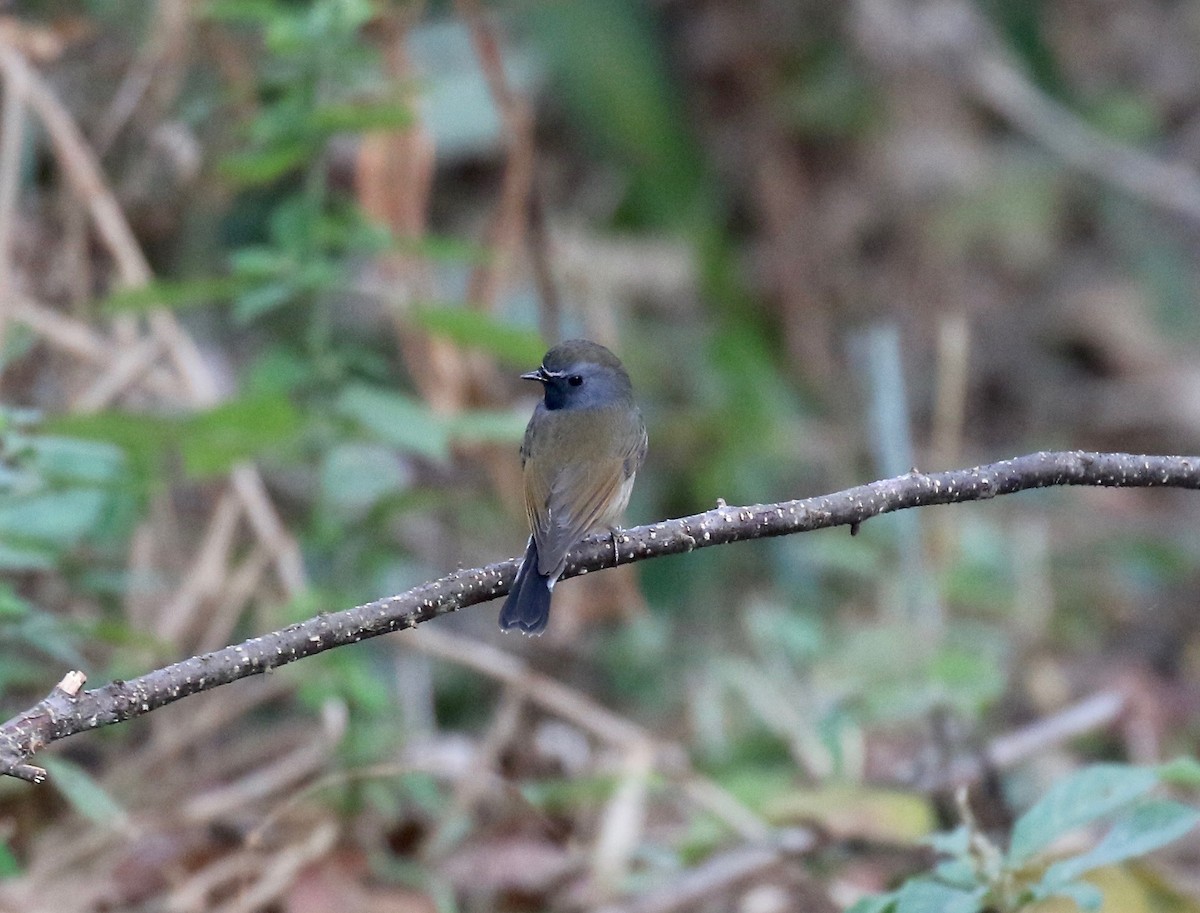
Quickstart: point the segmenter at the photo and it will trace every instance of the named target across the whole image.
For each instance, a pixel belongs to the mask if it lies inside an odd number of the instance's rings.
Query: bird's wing
[[[637,414],[640,425],[640,437],[635,447],[630,450],[624,457],[624,472],[627,478],[632,479],[644,462],[648,448],[648,436],[645,424],[641,420],[640,409]]]
[[[567,554],[573,546],[590,533],[616,522],[628,502],[634,475],[644,453],[644,444],[636,437],[628,453],[584,461],[572,466],[560,468],[552,477],[526,471],[526,502],[530,525],[539,554],[539,573],[556,577],[562,571]]]

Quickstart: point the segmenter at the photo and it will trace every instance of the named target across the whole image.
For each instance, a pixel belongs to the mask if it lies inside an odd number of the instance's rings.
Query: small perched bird
[[[552,590],[564,570],[569,550],[593,531],[614,526],[627,505],[636,473],[645,458],[647,443],[646,427],[634,399],[630,380],[617,357],[605,347],[585,339],[562,342],[546,353],[538,370],[520,376],[543,384],[544,397],[527,426],[521,450],[525,501],[531,535],[522,563],[498,618],[502,630],[516,628],[527,634],[541,634],[548,622]]]

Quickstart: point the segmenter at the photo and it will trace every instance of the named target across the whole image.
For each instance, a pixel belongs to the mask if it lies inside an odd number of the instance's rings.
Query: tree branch
[[[1068,485],[1115,487],[1169,487],[1200,489],[1200,456],[1153,456],[1075,451],[1038,453],[969,469],[932,473],[915,472],[819,497],[746,507],[721,506],[701,514],[588,538],[571,552],[564,578],[623,564],[735,542],[848,525],[853,528],[871,518],[900,509],[981,500],[1034,488]],[[517,558],[478,568],[461,570],[403,593],[339,612],[319,615],[302,623],[161,668],[131,681],[114,681],[95,690],[82,691],[82,673],[71,673],[43,701],[0,726],[0,774],[41,783],[46,771],[27,763],[36,752],[58,739],[134,718],[182,698],[331,649],[402,629],[506,594],[517,569]]]

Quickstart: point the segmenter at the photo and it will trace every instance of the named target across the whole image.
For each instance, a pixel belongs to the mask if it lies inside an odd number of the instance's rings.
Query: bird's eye
[[[574,387],[582,386],[583,380],[582,376],[576,374],[568,376],[568,384]]]

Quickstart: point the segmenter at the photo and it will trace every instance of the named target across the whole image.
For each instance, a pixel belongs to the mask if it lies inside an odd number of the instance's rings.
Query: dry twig
[[[425,628],[410,643],[426,654],[458,664],[504,683],[511,693],[563,719],[599,741],[628,755],[651,756],[665,772],[679,783],[692,802],[726,824],[734,832],[749,840],[763,840],[769,833],[769,827],[760,817],[713,781],[693,772],[687,762],[684,750],[656,738],[650,731],[598,704],[589,697],[559,681],[531,670],[523,661],[495,647],[459,636],[451,636],[435,629]]]
[[[338,827],[330,822],[323,822],[313,829],[306,839],[273,854],[257,872],[257,880],[238,894],[235,898],[219,906],[212,907],[213,913],[253,913],[266,907],[283,895],[294,882],[297,876],[306,866],[328,854],[335,846],[338,836]]]
[[[789,858],[802,856],[815,847],[815,839],[809,831],[781,834],[783,839],[774,846],[742,846],[715,855],[702,864],[683,873],[679,877],[658,889],[647,892],[625,905],[602,908],[601,913],[672,913],[708,899],[748,881],[774,868]]]
[[[858,5],[860,30],[867,40],[891,55],[944,66],[963,87],[1005,120],[1075,169],[1163,210],[1200,224],[1200,173],[1186,163],[1159,159],[1150,153],[1114,139],[1089,125],[1080,117],[1042,92],[1005,50],[983,15],[972,5],[961,0],[916,3],[911,0],[865,0]]]
[[[69,112],[50,87],[17,50],[0,42],[0,69],[7,91],[16,91],[44,128],[68,184],[89,212],[98,237],[113,259],[122,286],[145,287],[154,276],[117,200],[107,184],[96,156]],[[126,323],[119,333],[134,349],[111,364],[96,385],[86,392],[80,406],[90,409],[101,408],[140,377],[153,371],[159,351],[168,355],[178,378],[175,393],[194,407],[209,408],[219,401],[217,382],[196,345],[171,313],[160,308],[150,312],[147,318],[152,338],[139,341],[136,329]],[[243,502],[247,520],[271,554],[283,586],[293,595],[305,589],[305,574],[297,545],[283,527],[254,466],[241,466],[232,471],[234,490]],[[58,330],[64,329],[64,322],[43,322]]]
[[[456,8],[468,27],[475,53],[488,85],[490,94],[503,122],[507,155],[499,201],[490,224],[488,245],[494,256],[480,263],[472,273],[468,286],[468,301],[487,310],[494,310],[500,288],[526,230],[526,220],[533,179],[535,153],[532,110],[526,100],[510,89],[505,71],[498,37],[488,21],[478,0],[456,0]]]

